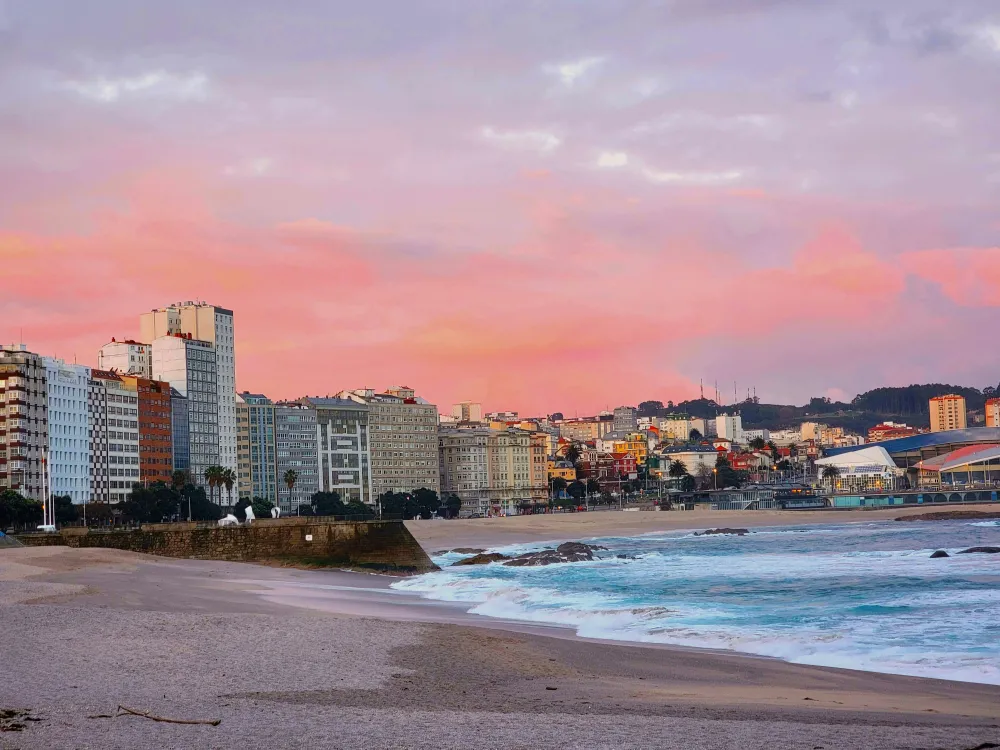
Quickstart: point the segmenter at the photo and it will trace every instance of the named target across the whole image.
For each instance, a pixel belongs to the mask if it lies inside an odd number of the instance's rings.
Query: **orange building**
[[[173,468],[170,383],[129,375],[121,375],[122,380],[134,384],[138,397],[139,447],[140,481],[144,484],[160,481],[170,483]]]
[[[1000,427],[1000,398],[991,398],[986,400],[985,405],[985,411],[986,427]]]
[[[967,425],[966,402],[964,397],[954,394],[947,394],[929,399],[929,405],[931,432],[937,432],[955,429],[965,429]]]

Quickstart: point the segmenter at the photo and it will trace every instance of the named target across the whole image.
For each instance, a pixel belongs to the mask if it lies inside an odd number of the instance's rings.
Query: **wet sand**
[[[577,639],[571,631],[477,619],[452,605],[421,600],[388,589],[391,579],[366,574],[278,569],[246,564],[164,559],[108,550],[73,550],[55,547],[0,550],[0,708],[27,708],[39,722],[27,722],[22,732],[0,732],[0,748],[266,748],[289,747],[386,748],[863,748],[962,749],[1000,740],[1000,687],[793,665],[774,660],[707,651],[612,644]],[[168,724],[133,716],[108,718],[120,704],[176,719],[222,719],[220,726]]]
[[[562,540],[576,540],[597,537],[621,536],[689,529],[703,529],[719,527],[754,527],[863,522],[890,520],[904,516],[952,510],[996,512],[1000,507],[997,503],[980,505],[904,507],[874,510],[778,511],[716,511],[699,509],[690,511],[597,511],[578,513],[561,513],[498,518],[406,521],[406,525],[425,549],[431,553],[458,547],[492,548],[507,545]]]

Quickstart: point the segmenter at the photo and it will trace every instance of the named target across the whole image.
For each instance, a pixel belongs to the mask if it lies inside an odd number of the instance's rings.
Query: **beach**
[[[460,605],[429,601],[390,590],[391,578],[369,574],[277,568],[238,563],[166,559],[116,551],[52,547],[0,549],[0,641],[5,677],[0,686],[0,709],[25,709],[34,721],[23,721],[23,731],[0,732],[0,748],[336,747],[341,748],[720,748],[971,748],[1000,740],[1000,687],[800,665],[716,651],[589,641],[575,636],[573,630],[474,617]],[[409,524],[427,549],[638,533],[677,528],[750,525],[759,515],[677,513],[615,513]],[[222,720],[218,725],[164,723],[132,715],[114,716],[119,705],[162,717],[187,720]],[[764,526],[807,521],[800,513],[759,516]],[[837,523],[874,513],[831,513]]]
[[[560,540],[575,540],[598,537],[623,536],[690,529],[703,529],[719,527],[741,527],[745,528],[877,521],[949,510],[997,512],[1000,506],[987,504],[971,505],[957,506],[901,506],[889,509],[863,509],[812,511],[788,511],[766,510],[741,511],[697,509],[690,511],[599,511],[472,519],[406,521],[408,528],[429,553],[460,547],[474,547],[487,548],[507,545]]]

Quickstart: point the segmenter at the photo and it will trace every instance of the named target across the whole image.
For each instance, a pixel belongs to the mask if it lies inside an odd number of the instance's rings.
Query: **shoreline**
[[[754,510],[750,511],[716,510],[670,511],[598,511],[501,517],[497,518],[405,521],[406,526],[430,556],[459,547],[490,549],[511,545],[583,540],[621,536],[633,536],[663,532],[708,529],[722,526],[748,528],[842,524],[892,520],[898,517],[920,515],[947,510],[947,506],[932,506],[928,505],[869,510],[857,509],[807,511]],[[971,504],[949,509],[967,511],[998,512],[1000,504]]]
[[[9,671],[23,679],[0,685],[0,707],[27,707],[43,720],[14,735],[0,734],[0,748],[87,747],[271,746],[278,735],[286,747],[322,743],[334,730],[342,747],[390,746],[439,748],[479,746],[486,731],[496,747],[660,747],[667,727],[676,747],[709,748],[732,745],[734,727],[740,726],[742,748],[782,746],[964,748],[999,739],[1000,687],[787,663],[778,659],[726,651],[580,638],[572,629],[469,615],[461,604],[436,602],[387,589],[396,578],[375,574],[273,568],[251,564],[169,559],[108,550],[49,547],[0,550],[0,613],[6,625],[0,638]],[[218,728],[162,725],[139,719],[93,719],[120,703],[167,716],[223,719]],[[39,662],[39,648],[55,655]]]

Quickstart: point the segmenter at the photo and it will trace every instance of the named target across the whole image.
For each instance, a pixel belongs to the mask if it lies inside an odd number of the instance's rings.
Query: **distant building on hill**
[[[929,399],[930,420],[931,432],[938,432],[955,429],[967,429],[967,415],[965,398],[956,394],[947,394]]]

